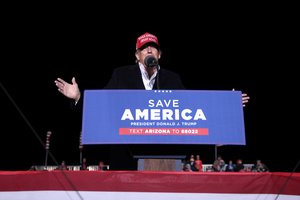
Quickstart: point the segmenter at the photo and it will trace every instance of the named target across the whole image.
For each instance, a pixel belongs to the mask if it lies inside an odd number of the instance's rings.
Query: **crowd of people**
[[[182,164],[182,169],[183,171],[192,172],[202,172],[206,171],[215,172],[268,172],[270,171],[266,164],[262,162],[262,161],[258,159],[255,163],[245,166],[242,159],[237,159],[236,162],[232,162],[234,161],[229,159],[227,164],[222,157],[218,156],[216,160],[211,164],[211,167],[204,169],[202,160],[201,159],[199,154],[198,153],[195,157],[192,153],[192,155],[186,157]],[[109,165],[105,165],[104,161],[99,161],[98,165],[96,170],[102,171],[109,170]],[[89,165],[86,158],[83,158],[81,162],[79,170],[89,170]],[[63,160],[60,165],[55,169],[60,170],[69,170],[68,166],[67,166],[65,161]]]
[[[250,165],[251,167],[247,166],[247,168],[244,164],[242,159],[237,159],[235,163],[233,160],[229,160],[227,164],[222,157],[218,156],[216,160],[214,161],[209,169],[206,169],[206,171],[217,172],[268,172],[270,171],[266,164],[264,163],[260,160],[256,160],[256,162],[255,163]],[[198,172],[200,172],[204,171],[203,168],[203,164],[201,158],[200,160],[200,155],[196,155],[196,159],[195,160],[194,155],[190,155],[188,159],[184,160],[183,165],[183,171]]]
[[[104,161],[99,161],[99,162],[96,168],[93,167],[93,170],[102,171],[110,170],[109,169],[109,165],[105,164]],[[93,165],[89,165],[87,161],[87,158],[83,158],[79,167],[79,170],[87,170],[87,171],[91,170],[90,167],[91,166]],[[54,170],[71,170],[70,167],[71,166],[68,166],[64,160],[57,166],[58,167]]]

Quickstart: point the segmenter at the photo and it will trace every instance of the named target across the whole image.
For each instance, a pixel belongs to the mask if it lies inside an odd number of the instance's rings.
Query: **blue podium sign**
[[[82,127],[82,143],[85,144],[222,144],[245,145],[245,136],[242,100],[240,91],[190,90],[84,90],[83,114]]]

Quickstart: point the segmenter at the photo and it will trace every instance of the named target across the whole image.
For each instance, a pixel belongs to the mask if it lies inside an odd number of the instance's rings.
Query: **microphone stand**
[[[45,163],[44,170],[47,170],[48,154],[49,154],[50,138],[50,137],[52,133],[51,131],[48,131],[46,137],[46,139],[45,152],[46,150],[45,154],[46,152],[45,159]]]
[[[159,82],[159,69],[160,67],[161,66],[157,65],[157,72],[156,79],[157,85],[157,89],[160,90],[160,86],[158,85],[160,85]]]
[[[146,56],[144,60],[144,65],[145,63],[146,67],[151,68],[156,67],[157,71],[157,74],[155,78],[156,83],[158,91],[160,89],[159,82],[159,73],[160,67],[157,59],[152,55],[147,55],[149,56]]]

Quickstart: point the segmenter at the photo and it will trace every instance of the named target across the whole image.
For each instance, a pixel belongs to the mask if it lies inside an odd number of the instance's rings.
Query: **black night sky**
[[[241,90],[250,96],[250,101],[244,109],[246,140],[246,146],[220,146],[217,151],[225,160],[241,158],[247,163],[254,163],[257,158],[263,160],[272,171],[292,171],[299,160],[298,139],[299,130],[295,128],[298,117],[297,83],[299,78],[295,71],[298,64],[291,62],[297,54],[292,50],[294,45],[294,28],[279,16],[272,16],[249,12],[240,12],[236,15],[209,16],[186,16],[186,19],[178,17],[154,18],[145,18],[140,22],[115,16],[114,20],[107,16],[100,16],[95,12],[83,14],[73,12],[45,13],[41,11],[35,14],[13,15],[7,16],[2,28],[2,60],[0,78],[1,121],[0,170],[27,170],[33,165],[43,165],[45,161],[45,148],[41,142],[45,142],[47,130],[52,130],[50,149],[53,158],[49,157],[49,165],[64,160],[69,164],[79,164],[79,137],[81,122],[80,114],[72,111],[69,106],[70,100],[60,94],[56,89],[54,81],[58,76],[70,82],[74,75],[81,89],[102,89],[109,79],[114,68],[136,62],[134,56],[136,37],[147,31],[157,35],[162,48],[161,66],[176,72],[180,75],[187,89],[200,90]],[[214,145],[183,145],[170,148],[180,153],[191,154],[200,154],[204,164],[211,164],[214,159]],[[83,155],[88,158],[90,164],[97,164],[99,160],[108,160],[105,152],[106,146],[97,146],[84,146]]]

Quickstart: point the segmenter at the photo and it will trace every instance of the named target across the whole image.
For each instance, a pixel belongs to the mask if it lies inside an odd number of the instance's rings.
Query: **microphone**
[[[144,62],[147,67],[152,67],[150,68],[157,66],[158,65],[158,61],[154,56],[150,55],[148,57],[147,55],[144,61]]]

